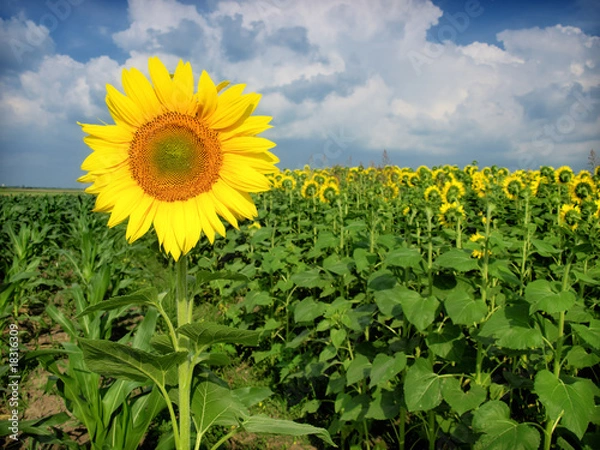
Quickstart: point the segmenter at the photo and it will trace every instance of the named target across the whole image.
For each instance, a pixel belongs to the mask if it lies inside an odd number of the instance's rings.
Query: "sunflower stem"
[[[190,450],[191,419],[190,408],[192,371],[193,367],[189,356],[178,368],[179,392],[179,427],[180,437],[178,450]],[[188,299],[187,290],[187,256],[183,254],[176,264],[176,298],[178,327],[191,323],[191,305]],[[179,336],[179,345],[182,350],[189,352],[189,339],[184,336]]]

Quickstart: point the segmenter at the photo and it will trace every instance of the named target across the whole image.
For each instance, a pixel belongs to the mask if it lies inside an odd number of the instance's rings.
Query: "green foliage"
[[[112,230],[86,212],[90,205],[87,197],[33,203],[21,198],[1,198],[6,225],[2,233],[0,262],[6,275],[0,293],[9,317],[47,299],[48,292],[65,294],[68,305],[48,305],[47,314],[85,348],[89,365],[83,363],[83,353],[71,345],[62,346],[71,368],[56,384],[77,418],[93,429],[90,409],[109,402],[113,412],[143,410],[156,395],[164,400],[148,416],[164,418],[169,407],[159,389],[149,389],[148,379],[159,382],[168,393],[174,413],[179,408],[178,371],[181,353],[197,359],[191,388],[191,423],[208,447],[223,443],[240,431],[309,434],[344,448],[489,448],[506,449],[594,448],[598,433],[598,363],[600,359],[600,227],[596,204],[579,204],[582,214],[576,228],[565,226],[560,216],[561,206],[574,203],[568,186],[533,172],[518,172],[526,188],[515,198],[507,196],[503,184],[509,175],[501,168],[488,168],[480,186],[482,171],[445,167],[433,170],[333,168],[323,172],[338,179],[342,194],[329,204],[300,196],[300,185],[315,172],[299,171],[289,174],[296,179],[296,189],[278,189],[256,196],[260,230],[243,224],[212,245],[202,240],[189,256],[189,276],[186,281],[195,312],[189,323],[176,328],[176,295],[162,292],[173,280],[159,278],[172,269],[158,255],[154,236],[148,235],[132,246],[125,244],[122,225]],[[458,200],[464,211],[463,219],[446,224],[439,218],[441,201],[425,200],[425,190],[453,180],[463,183],[466,193]],[[249,362],[269,387],[232,389],[217,376],[231,362]],[[114,333],[123,319],[141,315],[157,315],[156,327],[140,345],[131,342],[141,331]],[[302,424],[266,418],[256,406],[270,396],[280,399]],[[124,417],[105,428],[108,437],[130,425]],[[164,432],[156,447],[172,448],[175,435]],[[93,367],[105,376],[95,374],[75,375]],[[382,193],[393,185],[399,189],[395,196]],[[52,267],[45,284],[34,285]],[[57,245],[39,244],[38,235]],[[62,357],[55,354],[43,357],[55,362]],[[83,396],[90,399],[89,405],[77,402]]]

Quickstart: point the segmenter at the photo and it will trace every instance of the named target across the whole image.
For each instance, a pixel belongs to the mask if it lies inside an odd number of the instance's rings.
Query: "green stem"
[[[565,311],[559,312],[558,325],[558,330],[554,360],[553,365],[553,373],[558,378],[560,374],[564,336],[565,315]],[[552,436],[560,418],[553,420],[548,418],[545,429],[544,442],[544,450],[550,450],[552,441]],[[571,258],[569,258],[565,266],[562,283],[562,291],[565,292],[569,287],[569,274],[571,263]]]
[[[427,223],[428,243],[428,264],[427,268],[428,276],[428,296],[433,295],[433,252],[432,231],[433,225],[432,221],[433,215],[433,211],[427,207],[426,210]]]
[[[521,281],[524,286],[525,283],[525,277],[526,265],[528,257],[530,242],[529,220],[530,220],[529,200],[529,196],[526,196],[525,205],[524,230],[524,238],[522,250],[521,271]]]
[[[211,448],[211,450],[218,450],[222,444],[223,444],[232,437],[239,432],[239,427],[235,427],[233,430],[225,435],[214,444]],[[198,440],[196,444],[195,450],[199,450],[200,446],[200,442]]]
[[[190,405],[191,395],[191,382],[193,367],[189,357],[178,367],[179,391],[179,426],[180,436],[178,450],[190,450],[191,419]],[[191,323],[191,303],[188,299],[187,290],[187,258],[184,254],[176,263],[176,293],[177,315],[178,327]],[[179,347],[189,353],[189,342],[188,338],[184,336],[179,336]]]
[[[399,437],[399,447],[398,445],[399,450],[405,450],[406,442],[406,423],[407,409],[402,406],[401,405],[400,410]]]
[[[456,231],[456,246],[458,249],[462,249],[462,222],[460,217],[459,216],[457,220]]]

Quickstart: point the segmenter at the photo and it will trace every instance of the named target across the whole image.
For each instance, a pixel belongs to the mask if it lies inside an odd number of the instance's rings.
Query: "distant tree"
[[[383,152],[382,157],[382,161],[381,163],[382,167],[390,166],[391,164],[391,160],[389,157],[386,149],[384,149]]]
[[[600,166],[600,159],[596,153],[593,149],[591,149],[588,158],[588,163],[591,168],[591,171],[594,172],[596,168],[596,167]]]

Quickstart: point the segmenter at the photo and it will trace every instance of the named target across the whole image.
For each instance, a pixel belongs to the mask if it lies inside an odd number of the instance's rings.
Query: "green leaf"
[[[374,292],[375,302],[378,308],[385,316],[392,317],[401,318],[402,314],[402,309],[400,295],[406,290],[400,286],[397,285],[391,289],[379,290]]]
[[[158,291],[154,288],[148,288],[129,295],[115,297],[111,299],[103,301],[92,306],[86,308],[76,317],[81,317],[97,311],[108,311],[124,307],[134,306],[153,305],[158,304]]]
[[[259,341],[260,332],[251,330],[243,330],[209,322],[199,322],[185,325],[177,329],[177,332],[186,336],[199,346],[208,345],[212,345],[218,343],[226,343],[239,344],[247,346],[257,346]]]
[[[476,408],[486,400],[487,393],[485,389],[474,383],[466,394],[462,389],[459,380],[455,378],[445,378],[442,382],[442,395],[445,401],[460,415]]]
[[[296,323],[307,322],[313,322],[316,318],[321,316],[325,312],[326,306],[324,303],[318,303],[312,298],[308,297],[301,301],[296,304],[294,310],[294,320]]]
[[[510,412],[508,407],[505,403],[495,400],[486,403],[474,412],[472,425],[474,430],[480,433],[484,433],[474,445],[474,450],[537,450],[540,444],[540,436],[538,431],[534,428],[524,424],[519,424],[510,418]]]
[[[440,404],[442,400],[441,389],[441,382],[439,376],[434,373],[430,361],[419,357],[415,362],[408,370],[406,376],[404,386],[404,394],[407,407],[409,411],[425,411],[433,409]]]
[[[530,304],[530,314],[536,311],[542,311],[551,314],[566,311],[574,305],[576,300],[575,294],[571,291],[561,291],[560,283],[552,283],[546,280],[536,280],[527,284],[525,291],[525,298]]]
[[[426,339],[427,346],[434,352],[434,354],[450,361],[460,362],[464,353],[465,343],[465,339],[461,327],[447,323],[444,327],[433,330],[427,334]]]
[[[560,251],[550,244],[542,240],[538,239],[532,239],[531,243],[532,243],[536,250],[541,256],[548,257],[553,256],[551,255],[560,253]]]
[[[552,420],[556,420],[562,415],[561,423],[581,440],[593,416],[595,407],[594,402],[595,389],[593,383],[589,380],[570,378],[560,379],[548,370],[542,370],[536,374],[534,385],[534,391],[539,397],[546,410],[547,414]]]
[[[383,386],[405,368],[407,360],[405,353],[399,352],[393,357],[392,357],[383,353],[378,353],[373,362],[370,373],[370,382],[369,387],[371,388],[375,386]]]
[[[529,305],[523,301],[501,307],[493,313],[491,317],[485,322],[480,332],[480,336],[485,337],[494,337],[497,341],[497,346],[512,349],[523,350],[533,348],[540,348],[543,344],[543,338],[539,329],[535,328],[530,324],[529,312]]]
[[[353,259],[356,266],[358,272],[362,272],[366,270],[376,263],[377,259],[377,256],[373,254],[362,248],[356,248],[353,253]]]
[[[488,311],[487,306],[483,300],[475,300],[471,294],[461,289],[453,289],[448,295],[444,302],[444,306],[453,323],[457,325],[471,325],[478,323],[486,317]]]
[[[246,310],[248,314],[253,313],[258,306],[269,306],[273,304],[274,299],[270,296],[268,292],[264,291],[257,291],[252,291],[247,294],[244,299],[240,306],[244,305],[243,306]]]
[[[354,422],[363,420],[369,407],[369,402],[370,398],[367,394],[351,395],[345,392],[340,394],[336,397],[335,406],[335,411],[340,414],[340,420]]]
[[[239,418],[249,415],[247,409],[237,397],[233,395],[229,389],[215,382],[206,380],[200,382],[193,393],[192,400],[190,405],[192,412],[192,418],[197,429],[200,434],[205,434],[209,428],[216,425],[225,426],[235,426],[239,424]]]
[[[362,380],[368,376],[371,365],[367,357],[361,354],[357,354],[355,358],[351,361],[347,369],[346,374],[346,382],[347,386],[354,384]]]
[[[575,270],[571,271],[575,277],[576,277],[578,281],[593,285],[597,285],[600,284],[600,279],[596,278],[593,277],[586,273]]]
[[[341,329],[333,328],[330,331],[330,338],[332,343],[336,349],[339,349],[343,344],[347,336],[347,333],[345,329]]]
[[[478,269],[478,263],[476,259],[471,258],[470,254],[458,249],[453,249],[440,255],[435,262],[439,267],[455,270],[459,272],[465,272]]]
[[[418,292],[403,287],[399,290],[400,300],[404,313],[411,324],[413,324],[420,332],[424,332],[427,328],[434,320],[439,305],[439,301],[435,297],[431,296],[426,298],[422,297]]]
[[[365,416],[366,419],[385,420],[392,420],[398,416],[400,406],[399,402],[401,393],[397,392],[394,392],[383,389],[377,389],[372,398]]]
[[[234,272],[225,271],[221,271],[213,272],[205,270],[201,270],[193,274],[196,281],[196,289],[201,288],[205,284],[211,281],[218,280],[244,281],[248,281],[248,277],[240,273]]]
[[[252,433],[266,433],[295,436],[314,435],[316,436],[331,446],[337,447],[332,440],[327,430],[307,424],[303,424],[287,420],[275,419],[262,415],[254,415],[243,421],[241,425],[245,431]]]
[[[589,326],[578,324],[572,324],[571,326],[573,330],[577,333],[577,335],[593,348],[600,351],[600,320],[592,319],[589,324]]]
[[[249,408],[261,402],[270,397],[273,393],[269,388],[265,387],[244,387],[233,390],[232,392],[241,402],[245,406]]]
[[[574,346],[568,353],[566,358],[568,365],[574,368],[579,369],[594,366],[600,362],[600,358],[597,354],[593,353],[587,353],[583,347],[579,346]]]
[[[324,281],[321,277],[320,273],[318,269],[312,269],[307,271],[293,274],[291,277],[291,281],[299,287],[310,288],[319,287],[324,285]]]
[[[347,275],[351,273],[350,269],[352,260],[346,260],[342,261],[337,254],[332,254],[323,261],[323,268],[337,275],[342,276]]]
[[[396,284],[396,278],[390,271],[383,269],[385,270],[380,270],[370,275],[368,281],[368,287],[375,291],[388,290],[393,288]]]
[[[415,248],[398,248],[389,252],[386,256],[384,261],[386,265],[404,268],[418,268],[420,263],[424,260],[421,255],[419,250]]]
[[[80,338],[79,342],[82,348],[85,362],[90,370],[107,377],[122,378],[135,381],[144,382],[151,380],[157,385],[166,386],[169,369],[182,363],[187,357],[187,353],[181,352],[160,356],[114,342]]]

